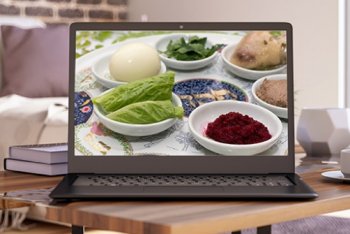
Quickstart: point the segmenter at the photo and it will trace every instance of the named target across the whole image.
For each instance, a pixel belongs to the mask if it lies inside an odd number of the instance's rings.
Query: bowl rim
[[[265,100],[260,99],[256,93],[256,91],[261,85],[265,78],[266,79],[275,80],[287,80],[287,74],[275,74],[273,75],[268,75],[261,78],[260,78],[253,83],[252,88],[252,94],[254,99],[260,104],[264,105],[268,108],[273,109],[277,111],[288,111],[288,108],[286,107],[281,107],[273,105],[264,101]],[[281,76],[285,76],[285,78],[283,78]],[[281,78],[279,79],[279,77],[281,77]]]
[[[114,80],[108,79],[104,77],[95,70],[97,70],[96,68],[99,63],[104,59],[107,59],[107,57],[111,57],[112,56],[114,52],[113,53],[111,52],[112,53],[107,53],[103,56],[102,56],[96,61],[95,61],[91,67],[91,71],[93,76],[95,76],[96,79],[100,84],[99,80],[103,80],[105,82],[112,83],[110,84],[115,84],[116,86],[121,85],[129,83],[127,82]],[[160,59],[160,70],[158,74],[157,75],[161,74],[166,72],[167,70],[165,63]]]
[[[180,64],[186,64],[186,65],[190,64],[194,64],[203,63],[208,61],[211,60],[217,56],[218,52],[219,51],[216,51],[211,55],[205,58],[197,60],[189,61],[175,60],[177,59],[167,57],[160,52],[158,48],[159,48],[159,44],[164,41],[170,41],[169,37],[170,38],[175,37],[179,36],[177,37],[192,35],[197,35],[193,33],[187,33],[189,34],[183,33],[172,33],[174,34],[166,35],[164,36],[157,40],[157,41],[154,46],[162,60],[169,62]],[[212,46],[213,44],[211,41],[207,39],[206,45],[208,45]]]
[[[225,64],[226,64],[238,70],[239,70],[253,74],[259,75],[263,75],[265,74],[267,75],[272,72],[276,72],[281,71],[286,68],[287,64],[284,64],[276,68],[268,70],[256,70],[244,68],[234,64],[230,62],[226,56],[228,50],[232,48],[234,49],[238,44],[239,43],[231,43],[233,44],[229,44],[222,49],[221,56]]]
[[[99,109],[97,105],[94,104],[94,111],[97,116],[100,120],[101,117],[103,120],[112,124],[116,124],[122,127],[145,127],[143,128],[150,127],[156,127],[162,124],[168,123],[172,121],[177,118],[170,118],[156,123],[144,124],[135,124],[125,123],[113,120],[110,119],[103,114],[102,113]],[[181,100],[176,94],[172,92],[172,96],[173,102],[176,106],[182,106],[182,104]],[[97,96],[103,95],[111,91],[113,89],[109,89]]]
[[[204,104],[196,108],[191,114],[188,121],[190,131],[198,138],[199,138],[209,144],[210,144],[222,147],[228,147],[231,149],[248,149],[253,147],[257,147],[264,146],[276,141],[280,136],[282,132],[283,129],[281,120],[273,113],[270,111],[264,108],[254,104],[240,101],[225,100],[223,101],[217,101]],[[196,131],[193,125],[193,119],[195,114],[193,114],[204,108],[208,108],[208,106],[223,104],[221,103],[225,102],[229,104],[245,105],[250,106],[264,112],[274,120],[277,125],[278,129],[277,128],[277,133],[275,134],[269,139],[265,141],[257,143],[251,144],[231,144],[219,142],[212,139],[208,137],[204,136]]]

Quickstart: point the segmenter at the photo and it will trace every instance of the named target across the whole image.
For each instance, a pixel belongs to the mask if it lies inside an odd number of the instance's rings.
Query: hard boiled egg
[[[156,75],[160,72],[161,64],[159,55],[156,50],[152,47],[144,43],[131,43],[123,46],[118,49],[112,56],[109,63],[109,68],[111,76],[111,79],[127,82],[133,81],[149,77]]]

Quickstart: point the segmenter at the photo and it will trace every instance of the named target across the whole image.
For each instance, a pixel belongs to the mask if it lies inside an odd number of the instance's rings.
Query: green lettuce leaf
[[[167,100],[165,101],[147,101],[135,103],[126,106],[122,108],[107,115],[107,117],[113,120],[120,122],[134,124],[146,124],[155,123],[171,118],[182,118],[184,113],[183,108],[178,106],[176,108],[171,101]]]
[[[103,113],[106,114],[113,112],[119,109],[132,103],[142,102],[147,100],[151,101],[166,100],[171,100],[175,74],[174,72],[167,72],[162,74],[152,77],[141,80],[134,81],[127,84],[118,86],[114,88],[109,92],[101,96],[96,97],[92,99],[93,103],[98,106]]]

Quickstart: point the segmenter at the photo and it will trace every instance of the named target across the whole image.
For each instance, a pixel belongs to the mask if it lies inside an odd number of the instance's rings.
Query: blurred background
[[[39,19],[47,23],[69,23],[77,21],[120,21],[128,19],[128,12],[127,8],[128,2],[127,0],[2,0],[0,3],[0,15],[5,16],[20,16]]]

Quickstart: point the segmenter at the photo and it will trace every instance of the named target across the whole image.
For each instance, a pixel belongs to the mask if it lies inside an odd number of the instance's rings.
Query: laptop
[[[80,199],[170,199],[183,198],[208,199],[212,198],[245,199],[312,199],[318,195],[295,173],[293,83],[293,43],[292,26],[288,23],[197,23],[73,23],[70,28],[70,76],[68,173],[52,192],[49,197],[59,200]]]

